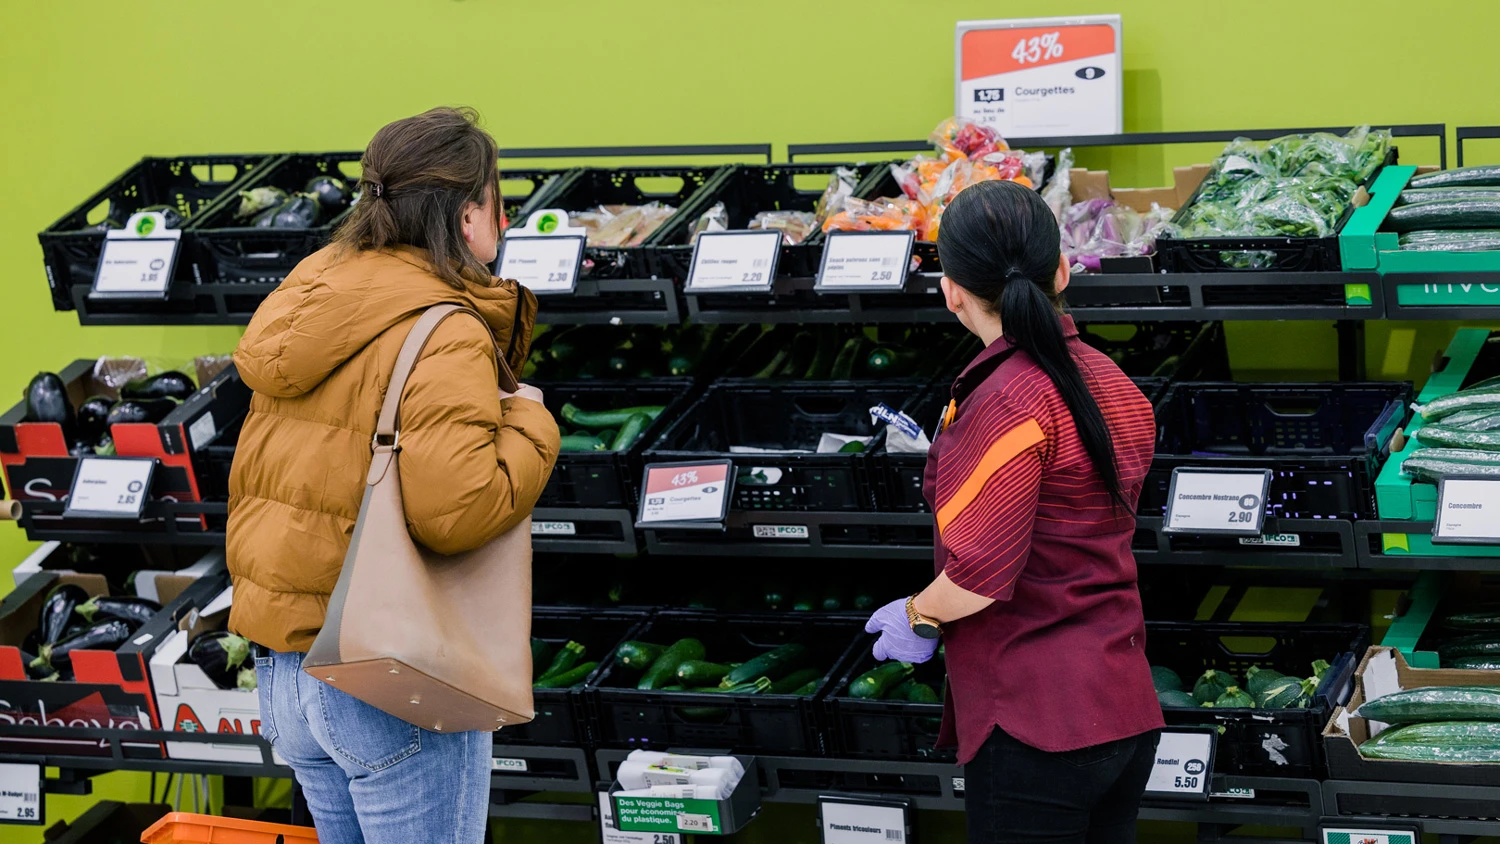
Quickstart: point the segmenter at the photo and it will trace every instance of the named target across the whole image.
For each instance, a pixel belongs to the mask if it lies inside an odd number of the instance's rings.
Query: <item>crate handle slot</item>
[[[362,178],[362,165],[361,161],[356,160],[352,161],[345,161],[339,162],[335,165],[337,170],[347,179],[356,183]]]
[[[104,221],[108,216],[112,204],[110,199],[104,199],[85,213],[85,223],[89,226],[94,226]],[[126,220],[117,220],[122,226]]]
[[[852,403],[844,397],[821,395],[800,395],[793,397],[792,404],[799,412],[806,416],[818,418],[829,417],[838,417],[846,414]],[[866,428],[868,424],[865,418],[860,417],[856,423],[856,427]],[[853,403],[858,404],[859,400]]]
[[[239,176],[239,169],[237,165],[225,163],[192,165],[190,170],[195,179],[202,184],[227,184],[234,181]]]
[[[659,198],[672,198],[679,197],[687,186],[686,180],[679,176],[662,175],[664,176],[638,176],[633,179],[634,186],[645,196]]]
[[[831,172],[801,173],[791,174],[792,188],[799,193],[821,195],[827,188],[835,175]]]
[[[1322,406],[1322,401],[1314,397],[1275,397],[1264,400],[1263,404],[1266,409],[1274,415],[1282,417],[1311,417],[1317,414]]]
[[[1276,649],[1278,641],[1275,637],[1267,636],[1220,636],[1218,642],[1226,653],[1239,657],[1267,658]]]
[[[537,188],[537,183],[530,179],[524,178],[507,178],[501,177],[500,182],[501,195],[507,200],[524,199],[534,193]]]

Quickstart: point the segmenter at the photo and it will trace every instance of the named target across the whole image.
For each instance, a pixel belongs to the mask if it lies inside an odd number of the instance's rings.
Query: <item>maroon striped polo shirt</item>
[[[1155,429],[1152,407],[1139,390],[1108,357],[1080,340],[1071,317],[1062,316],[1069,347],[1109,426],[1128,511],[1115,508],[1082,446],[1070,414],[1053,384],[1029,356],[1003,337],[982,351],[954,382],[948,423],[930,449],[923,492],[936,517],[935,569],[965,589],[997,600],[981,613],[943,625],[949,683],[940,745],[958,744],[960,764],[970,761],[996,725],[1021,742],[1045,751],[1066,751],[1138,735],[1164,725],[1144,652],[1145,630],[1133,553],[1134,508],[1152,458]]]

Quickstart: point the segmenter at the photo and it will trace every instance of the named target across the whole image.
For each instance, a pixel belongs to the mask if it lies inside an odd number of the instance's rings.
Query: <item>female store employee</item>
[[[876,658],[926,662],[943,638],[949,681],[940,744],[958,744],[958,761],[965,765],[968,835],[970,842],[1134,842],[1138,804],[1148,778],[1162,719],[1144,651],[1145,629],[1131,544],[1135,506],[1153,454],[1154,424],[1150,403],[1108,357],[1079,340],[1072,319],[1057,312],[1069,275],[1053,213],[1036,192],[1009,181],[979,183],[963,191],[945,211],[938,241],[947,307],[987,346],[955,381],[943,428],[929,452],[924,486],[937,528],[935,580],[920,593],[878,609],[866,628],[881,635],[873,648]]]

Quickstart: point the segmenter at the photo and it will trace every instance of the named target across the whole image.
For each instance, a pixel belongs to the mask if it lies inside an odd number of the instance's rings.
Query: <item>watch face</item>
[[[920,621],[912,625],[913,632],[920,637],[928,639],[934,639],[939,638],[941,632],[939,627],[930,623]]]

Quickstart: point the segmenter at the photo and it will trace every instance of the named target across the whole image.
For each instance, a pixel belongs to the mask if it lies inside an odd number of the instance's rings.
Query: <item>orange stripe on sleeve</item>
[[[1029,418],[999,437],[987,450],[964,481],[949,499],[939,507],[936,518],[939,533],[943,532],[979,495],[991,477],[997,471],[1026,450],[1042,442],[1046,437],[1036,420]]]

